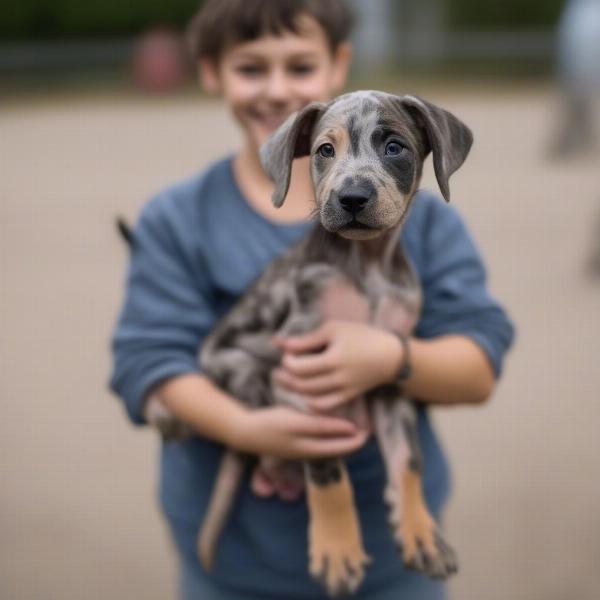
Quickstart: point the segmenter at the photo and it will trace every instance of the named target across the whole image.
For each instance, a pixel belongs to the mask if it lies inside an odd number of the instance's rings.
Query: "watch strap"
[[[412,368],[409,338],[403,334],[397,333],[397,336],[400,341],[402,346],[403,352],[402,362],[398,371],[396,375],[396,381],[401,382],[407,379],[411,376],[412,372]]]

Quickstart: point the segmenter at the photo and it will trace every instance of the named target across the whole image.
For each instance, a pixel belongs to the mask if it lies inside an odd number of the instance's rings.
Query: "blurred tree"
[[[0,15],[0,40],[10,40],[126,36],[138,33],[159,23],[179,27],[183,26],[201,4],[203,0],[102,0],[98,2],[87,2],[79,0],[3,0]],[[478,0],[445,0],[437,5],[443,6],[446,23],[456,30],[488,30],[540,28],[547,29],[557,23],[563,0],[503,0],[499,2],[482,2]],[[388,0],[361,0],[352,4],[367,4],[370,12],[378,4],[390,5]],[[430,5],[435,0],[420,0],[419,4]],[[411,4],[411,0],[407,3],[394,0],[393,5]],[[373,12],[387,13],[387,7]],[[422,13],[428,13],[424,5]]]
[[[565,0],[503,0],[499,2],[481,2],[481,0],[447,0],[447,14],[450,27],[457,30],[491,30],[514,29],[546,29],[555,27]]]
[[[3,0],[0,12],[0,40],[53,39],[126,36],[139,33],[148,28],[160,24],[182,27],[201,4],[201,0],[102,0],[98,2],[87,2],[79,0]]]

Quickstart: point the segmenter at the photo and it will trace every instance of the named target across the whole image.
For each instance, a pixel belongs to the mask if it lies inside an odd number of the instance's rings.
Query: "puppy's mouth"
[[[373,229],[373,227],[361,222],[356,219],[352,219],[351,221],[344,226],[344,228],[355,229]]]
[[[378,236],[384,232],[389,226],[381,217],[376,210],[372,209],[357,211],[353,214],[341,209],[337,202],[328,202],[318,206],[317,211],[318,218],[325,229],[331,233],[337,234],[347,238],[356,239],[370,239]]]
[[[354,218],[349,222],[345,224],[337,230],[337,233],[343,237],[360,240],[363,239],[370,239],[378,236],[382,232],[381,228],[368,225]]]
[[[324,214],[321,215],[321,222],[326,229],[332,233],[355,232],[371,232],[374,234],[381,231],[385,227],[381,227],[379,224],[366,222],[354,216],[350,218],[345,218],[345,216],[335,212],[326,210]]]

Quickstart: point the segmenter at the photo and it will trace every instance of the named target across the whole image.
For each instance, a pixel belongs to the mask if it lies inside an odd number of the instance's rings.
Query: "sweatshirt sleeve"
[[[471,338],[481,347],[487,356],[497,378],[501,374],[504,356],[511,345],[514,337],[514,327],[503,306],[488,292],[485,266],[476,246],[459,214],[452,207],[436,201],[430,205],[422,232],[423,246],[421,277],[424,295],[424,304],[421,318],[416,330],[416,335],[423,338],[430,338],[448,334],[460,334]]]
[[[173,209],[172,198],[159,196],[145,207],[133,232],[133,242],[126,284],[125,301],[112,340],[113,369],[110,384],[112,391],[122,398],[130,418],[136,424],[144,424],[143,408],[145,399],[150,390],[165,379],[178,375],[199,371],[197,356],[203,339],[215,323],[215,312],[205,261],[198,246],[186,242],[186,232],[194,231],[184,215]]]

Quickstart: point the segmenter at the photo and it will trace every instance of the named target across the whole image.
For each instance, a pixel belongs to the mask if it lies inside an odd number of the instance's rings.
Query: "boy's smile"
[[[350,51],[348,45],[340,45],[333,53],[323,30],[314,19],[306,16],[299,21],[299,34],[284,30],[279,37],[269,33],[255,40],[236,44],[224,52],[217,65],[203,60],[200,65],[203,82],[206,89],[220,93],[229,106],[234,116],[245,132],[248,144],[256,149],[277,129],[290,114],[302,108],[312,101],[326,101],[344,84]]]

